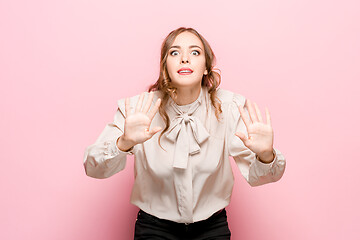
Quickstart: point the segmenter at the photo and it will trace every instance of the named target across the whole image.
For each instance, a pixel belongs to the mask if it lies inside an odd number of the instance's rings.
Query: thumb
[[[245,145],[245,143],[247,140],[247,139],[246,135],[241,132],[236,132],[235,135],[240,138],[243,142]]]
[[[163,129],[160,127],[154,127],[150,132],[149,130],[150,138],[155,134],[161,130]]]

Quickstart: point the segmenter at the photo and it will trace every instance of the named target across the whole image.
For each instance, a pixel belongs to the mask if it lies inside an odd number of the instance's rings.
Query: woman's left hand
[[[239,137],[243,142],[245,146],[258,155],[261,161],[267,163],[271,162],[274,158],[273,151],[273,130],[271,124],[271,120],[269,111],[266,107],[266,118],[267,122],[265,123],[262,118],[260,110],[256,103],[254,103],[255,109],[252,105],[251,101],[247,98],[246,104],[250,117],[246,113],[242,106],[239,107],[239,111],[247,129],[248,137],[242,132],[236,132],[235,135]]]

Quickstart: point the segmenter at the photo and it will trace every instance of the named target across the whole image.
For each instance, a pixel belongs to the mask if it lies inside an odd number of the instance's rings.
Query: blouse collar
[[[176,168],[186,169],[188,163],[189,155],[193,155],[198,153],[201,151],[200,144],[207,140],[209,136],[208,132],[203,125],[199,118],[192,115],[194,114],[201,105],[206,101],[202,100],[206,90],[206,88],[202,86],[199,96],[193,103],[189,104],[190,108],[187,112],[183,112],[177,104],[170,97],[170,105],[173,109],[177,115],[173,119],[170,124],[169,131],[164,135],[175,144],[175,148],[173,160],[173,167]]]

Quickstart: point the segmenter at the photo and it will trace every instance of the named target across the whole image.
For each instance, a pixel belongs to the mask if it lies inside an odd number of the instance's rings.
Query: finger
[[[258,118],[260,122],[263,122],[263,120],[261,112],[257,104],[254,102],[255,110]]]
[[[243,120],[247,129],[248,129],[251,123],[250,119],[248,115],[245,111],[245,109],[241,106],[239,106],[239,109],[241,117]]]
[[[259,121],[256,115],[250,100],[248,98],[246,101],[248,110],[249,112],[250,117],[252,122],[257,122]]]
[[[267,107],[265,110],[266,111],[267,125],[270,125],[271,127],[271,120],[270,113]]]
[[[125,101],[125,116],[126,114],[125,119],[130,113],[130,102],[129,98],[126,98]]]
[[[141,107],[143,102],[144,95],[144,91],[140,96],[136,106],[136,111],[134,112],[140,112]]]
[[[148,114],[148,117],[152,120],[154,117],[159,108],[161,103],[161,99],[160,98],[158,99],[157,100],[155,104]]]
[[[151,105],[154,93],[153,91],[149,93],[147,101],[145,106],[143,110],[141,111],[146,114],[148,111]]]

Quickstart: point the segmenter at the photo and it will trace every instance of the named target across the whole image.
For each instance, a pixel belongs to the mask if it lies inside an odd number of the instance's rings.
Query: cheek
[[[197,61],[195,62],[199,65],[203,65],[205,67],[206,60],[204,56],[205,55],[199,56],[198,56],[192,60]]]
[[[173,71],[175,67],[175,65],[171,59],[168,59],[166,63],[167,68],[169,72],[170,75],[172,71]]]
[[[201,69],[201,71],[205,71],[206,67],[206,63],[205,59],[199,59],[199,61],[197,63],[199,69]]]

